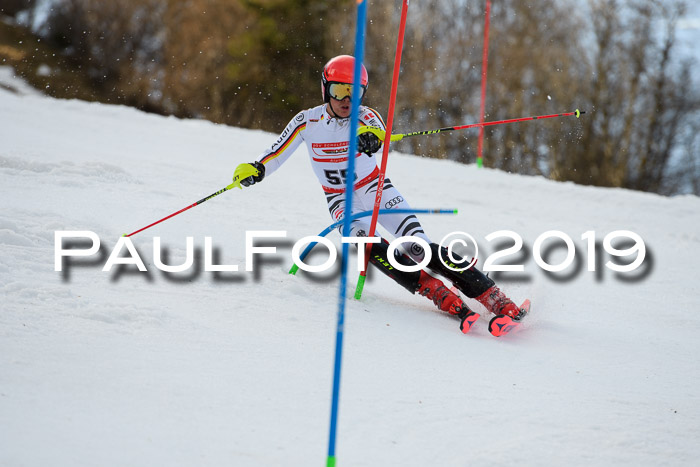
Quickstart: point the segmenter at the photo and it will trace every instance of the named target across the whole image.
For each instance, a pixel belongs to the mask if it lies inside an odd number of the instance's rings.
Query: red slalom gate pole
[[[369,237],[372,237],[375,233],[381,201],[383,193],[383,187],[388,159],[388,155],[391,138],[391,134],[393,123],[396,97],[398,84],[404,36],[409,0],[403,0],[394,65],[392,81],[392,88],[388,112],[386,132],[384,137],[382,159],[380,170],[378,177],[378,183],[374,206],[370,226]],[[365,262],[364,267],[358,278],[354,299],[360,299],[362,294],[369,260],[369,255],[372,245],[368,243],[365,253]]]
[[[484,42],[482,62],[481,91],[480,114],[480,123],[484,123],[485,109],[486,88],[487,82],[488,54],[489,33],[490,15],[491,2],[488,0],[486,2],[484,35]],[[480,128],[478,140],[477,165],[480,169],[483,165],[483,148],[484,128],[483,124]]]

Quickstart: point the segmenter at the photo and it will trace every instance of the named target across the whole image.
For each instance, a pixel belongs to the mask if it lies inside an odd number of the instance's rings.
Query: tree
[[[674,148],[678,147],[683,129],[693,118],[697,119],[698,95],[691,87],[689,64],[676,64],[673,60],[676,21],[683,10],[682,4],[676,3],[669,6],[652,0],[640,0],[623,3],[598,0],[592,2],[595,45],[592,59],[589,63],[592,79],[583,93],[592,112],[584,118],[580,145],[573,146],[568,153],[559,153],[552,164],[556,178],[580,183],[631,188],[639,190],[671,193],[680,189],[679,178],[675,176],[671,156]]]
[[[343,2],[339,0],[330,0],[322,2],[310,0],[242,0],[241,3],[249,16],[243,32],[231,38],[227,49],[233,60],[227,70],[232,89],[229,94],[232,104],[229,122],[247,127],[277,129],[285,125],[297,111],[317,104],[320,96],[320,72],[327,59],[327,24],[324,20],[335,15]]]
[[[589,0],[587,6],[573,0],[500,0],[492,4],[486,119],[493,120],[582,109],[588,112],[580,119],[555,119],[486,128],[485,165],[499,169],[581,183],[671,193],[689,190],[698,178],[697,128],[700,106],[698,91],[693,87],[693,64],[677,62],[674,30],[684,7],[680,0]],[[277,131],[299,110],[319,103],[321,67],[331,56],[354,53],[355,4],[346,0],[187,0],[122,0],[114,3],[95,0],[54,0],[52,13],[42,31],[90,80],[90,98],[178,116],[202,118],[238,126]],[[394,126],[396,132],[423,130],[474,122],[478,119],[484,19],[484,3],[461,0],[426,0],[410,5]],[[401,1],[370,0],[365,59],[371,77],[366,102],[386,117]],[[396,150],[469,163],[475,160],[476,130],[407,139],[393,146]]]
[[[230,44],[235,38],[246,32],[246,27],[251,21],[244,7],[237,0],[190,0],[186,2],[170,0],[162,19],[163,26],[162,57],[157,81],[163,107],[169,113],[182,117],[205,118],[214,122],[240,124],[236,117],[235,109],[237,105],[234,84],[229,77],[229,69],[235,61],[229,53]]]
[[[35,0],[3,0],[3,2],[0,6],[0,13],[8,16],[13,17],[18,13],[22,11],[30,10],[35,5]]]
[[[158,104],[151,96],[160,50],[159,43],[160,23],[157,19],[162,12],[162,3],[157,0],[122,0],[118,2],[104,2],[97,0],[57,0],[52,6],[49,18],[42,28],[41,34],[61,49],[90,80],[99,100],[124,104],[147,110],[159,110]]]

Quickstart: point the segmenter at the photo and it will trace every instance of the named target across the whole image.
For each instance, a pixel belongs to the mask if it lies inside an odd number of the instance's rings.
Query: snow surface
[[[293,241],[320,232],[331,221],[303,149],[281,169],[255,188],[227,192],[132,238],[149,271],[141,274],[134,266],[101,270],[121,234],[139,229],[228,185],[236,164],[253,160],[276,135],[198,121],[159,117],[127,108],[13,93],[0,88],[0,193],[4,201],[0,217],[0,466],[323,465],[326,460],[338,291],[336,273],[288,275]],[[499,339],[490,336],[483,317],[469,335],[460,334],[456,320],[441,313],[426,298],[411,295],[385,278],[371,272],[361,301],[348,301],[337,452],[339,466],[505,465],[692,465],[700,455],[700,320],[696,265],[700,264],[700,199],[690,196],[671,198],[623,190],[587,187],[394,153],[389,160],[389,176],[415,208],[459,208],[459,215],[421,215],[425,230],[437,241],[450,231],[469,231],[488,253],[496,249],[483,238],[495,230],[510,229],[523,236],[526,252],[506,259],[525,263],[525,273],[498,274],[503,289],[517,301],[531,297],[534,310],[519,332]],[[608,256],[599,248],[597,272],[588,272],[584,232],[594,230],[599,243],[607,233],[622,229],[638,233],[649,249],[641,273],[616,274],[603,266]],[[185,238],[191,235],[201,257],[206,235],[212,237],[221,264],[239,264],[240,272],[205,273],[201,258],[189,272],[166,275],[153,264],[153,236],[160,237],[170,265],[185,259]],[[576,242],[578,266],[547,275],[532,260],[533,243],[541,233],[554,229],[565,232]],[[54,234],[61,230],[93,230],[101,240],[101,256],[72,259],[63,273],[54,271]],[[287,230],[287,239],[271,240],[279,253],[265,257],[254,273],[245,272],[245,230]],[[565,251],[557,248],[548,261],[561,262]],[[350,275],[351,294],[357,277]]]

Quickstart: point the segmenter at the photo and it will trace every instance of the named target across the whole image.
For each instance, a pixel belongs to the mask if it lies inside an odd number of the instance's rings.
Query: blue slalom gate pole
[[[351,108],[348,157],[347,178],[345,196],[345,221],[343,225],[343,236],[349,236],[351,226],[352,200],[354,188],[355,164],[355,154],[357,150],[357,137],[361,82],[361,69],[363,60],[367,4],[367,0],[357,0],[358,5],[355,44],[355,61]],[[343,242],[342,251],[342,268],[338,304],[335,354],[331,415],[327,463],[327,467],[335,467],[336,461],[336,443],[340,384],[343,340],[348,268],[349,244]]]

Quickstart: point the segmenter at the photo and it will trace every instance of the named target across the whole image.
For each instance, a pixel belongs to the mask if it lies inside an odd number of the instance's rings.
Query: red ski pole
[[[186,207],[163,218],[153,223],[131,233],[127,234],[121,235],[125,237],[130,237],[140,232],[158,224],[185,211],[190,209],[228,190],[229,186],[224,188],[198,201],[191,205]]]
[[[131,233],[121,235],[124,237],[130,237],[136,234],[160,223],[179,214],[205,202],[206,201],[224,192],[236,187],[241,188],[240,181],[252,175],[258,175],[258,170],[249,164],[241,164],[235,171],[233,179],[233,183],[214,193],[192,204],[157,221]]]
[[[575,116],[579,118],[581,114],[585,114],[585,111],[581,111],[577,109],[575,111],[566,113],[535,116],[509,119],[497,121],[486,122],[457,126],[442,128],[435,130],[412,132],[401,135],[396,135],[392,136],[392,142],[396,136],[401,136],[401,138],[422,135],[451,131],[468,129],[469,128],[481,127],[526,121],[546,119],[569,116]]]
[[[395,134],[391,135],[391,141],[393,142],[402,140],[403,138],[424,135],[430,135],[449,131],[462,130],[470,128],[505,124],[519,122],[569,116],[574,116],[578,118],[587,112],[577,109],[571,112],[555,114],[525,117],[495,121],[448,127],[438,129],[422,131],[411,132],[403,134]],[[365,126],[358,129],[358,134],[366,132],[371,132],[375,134],[380,138],[384,138],[386,132],[376,127]]]

